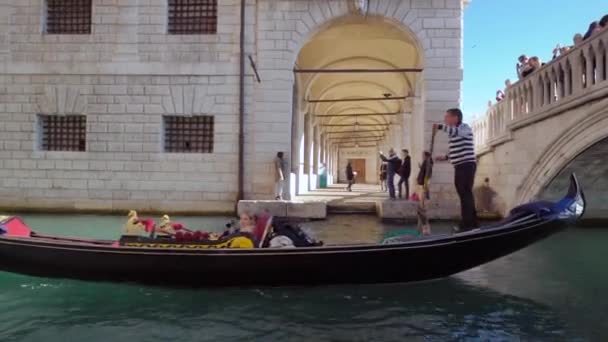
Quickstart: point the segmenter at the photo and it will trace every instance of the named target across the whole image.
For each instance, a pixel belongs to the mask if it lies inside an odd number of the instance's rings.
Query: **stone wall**
[[[165,208],[171,210],[197,211],[203,209],[210,211],[229,211],[235,200],[236,187],[237,141],[235,135],[237,120],[237,111],[232,89],[239,80],[233,76],[168,76],[6,75],[0,77],[0,89],[4,89],[0,128],[4,132],[0,137],[1,205],[7,207],[65,207],[107,209],[131,207],[141,209]],[[212,154],[162,153],[162,114],[187,115],[213,113],[215,120],[214,130],[215,146]],[[87,118],[87,152],[40,151],[37,145],[37,113],[54,114],[85,114]]]
[[[607,98],[600,101],[594,101],[573,109],[559,113],[540,122],[522,127],[512,132],[509,140],[480,155],[476,182],[480,185],[487,176],[490,180],[491,187],[497,192],[499,202],[503,203],[505,212],[517,204],[539,198],[543,190],[571,161],[590,147],[608,136],[608,132],[605,128],[608,121]]]
[[[93,0],[93,26],[91,35],[43,35],[43,0],[0,2],[0,206],[16,208],[34,208],[123,210],[128,208],[199,212],[233,211],[237,189],[237,161],[239,0],[219,0],[217,35],[166,35],[166,0]],[[245,197],[251,199],[271,198],[273,186],[271,163],[277,150],[290,151],[291,143],[293,68],[298,51],[313,34],[335,19],[349,15],[349,1],[267,0],[247,0],[246,51],[257,63],[262,83],[254,83],[251,68],[246,67],[245,110]],[[424,52],[424,69],[416,131],[430,133],[430,122],[439,120],[444,110],[460,103],[462,16],[462,0],[384,0],[370,2],[369,15],[384,17],[415,33]],[[189,115],[198,113],[215,115],[215,151],[210,154],[169,154],[161,152],[161,123],[163,114]],[[87,152],[45,152],[37,149],[36,114],[87,114]],[[437,191],[451,182],[451,168],[438,166],[436,176]],[[414,146],[419,152],[426,138],[420,133],[414,133]],[[438,144],[439,149],[447,147],[443,137]]]

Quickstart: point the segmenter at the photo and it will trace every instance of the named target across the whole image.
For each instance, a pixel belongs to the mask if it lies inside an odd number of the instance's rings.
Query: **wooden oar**
[[[426,200],[430,200],[430,179],[432,174],[433,160],[432,162],[435,138],[437,130],[434,126],[432,133],[429,151],[430,155],[430,159],[426,165],[425,175],[423,189],[424,194],[421,196],[418,208],[417,207],[418,226],[418,230],[424,235],[430,234],[430,225],[426,209]]]
[[[426,199],[430,199],[430,179],[432,174],[433,162],[433,157],[435,137],[438,130],[434,127],[432,131],[432,133],[429,151],[430,155],[430,162],[427,163],[425,172],[424,187],[424,196]]]

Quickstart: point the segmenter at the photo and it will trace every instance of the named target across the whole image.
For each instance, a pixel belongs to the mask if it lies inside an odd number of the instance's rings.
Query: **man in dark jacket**
[[[402,163],[399,169],[398,173],[400,177],[398,184],[399,198],[402,198],[402,186],[405,185],[405,199],[409,199],[409,179],[411,172],[411,159],[409,155],[409,151],[406,149],[402,149],[403,158]]]
[[[382,152],[380,152],[380,157],[383,161],[387,162],[387,184],[388,186],[390,199],[394,200],[396,199],[395,192],[394,178],[401,165],[401,161],[392,147],[389,151],[389,157],[384,156]]]

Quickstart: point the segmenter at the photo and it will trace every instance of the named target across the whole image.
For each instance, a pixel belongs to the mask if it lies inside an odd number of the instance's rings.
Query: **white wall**
[[[4,90],[0,105],[0,182],[0,203],[8,207],[97,209],[102,210],[149,209],[172,211],[231,211],[237,194],[238,98],[239,5],[232,1],[218,1],[218,33],[214,35],[167,35],[165,1],[94,1],[92,35],[44,35],[40,31],[43,1],[0,1],[0,89]],[[259,0],[247,2],[245,49],[255,60],[263,82],[254,84],[251,67],[246,67],[245,102],[245,196],[249,199],[273,199],[274,179],[272,163],[277,151],[284,151],[290,160],[294,78],[293,67],[300,49],[312,35],[334,19],[349,15],[348,2],[343,0],[312,1],[304,0]],[[384,17],[413,32],[424,51],[423,93],[424,110],[413,134],[441,119],[442,111],[460,102],[462,15],[462,0],[419,1],[383,0],[370,2],[367,15]],[[215,115],[215,145],[213,154],[168,154],[161,151],[162,116],[168,114],[208,114]],[[87,153],[47,153],[34,148],[34,129],[36,113],[72,112],[87,114]],[[378,160],[374,153],[368,160],[367,181],[376,182]],[[65,93],[78,98],[72,108],[65,108]],[[436,174],[451,180],[451,169],[438,167]],[[414,137],[412,149],[420,150],[421,137]],[[345,165],[338,163],[336,171],[343,177]],[[303,174],[297,182],[305,185],[308,180]]]

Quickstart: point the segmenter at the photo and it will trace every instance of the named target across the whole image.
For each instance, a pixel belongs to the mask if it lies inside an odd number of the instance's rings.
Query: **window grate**
[[[46,32],[50,34],[91,34],[91,0],[47,0]]]
[[[67,116],[51,115],[40,115],[42,134],[41,149],[49,151],[86,151],[86,116],[82,115],[71,115]]]
[[[215,34],[217,31],[217,0],[169,0],[168,5],[168,32],[171,34]]]
[[[190,117],[174,116],[164,116],[164,125],[165,131],[164,136],[165,152],[192,153],[212,153],[214,142],[214,116],[194,116]]]

